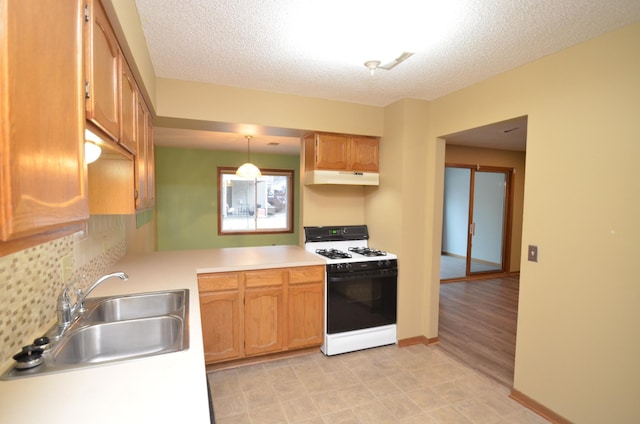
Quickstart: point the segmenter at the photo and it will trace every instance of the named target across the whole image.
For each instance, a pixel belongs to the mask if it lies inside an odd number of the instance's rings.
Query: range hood
[[[313,170],[305,172],[304,181],[304,185],[351,185],[374,186],[379,186],[379,173],[367,172],[342,171],[332,170]]]

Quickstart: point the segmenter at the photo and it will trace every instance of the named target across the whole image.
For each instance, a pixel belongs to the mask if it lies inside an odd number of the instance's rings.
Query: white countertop
[[[90,297],[181,289],[190,289],[189,308],[189,350],[60,373],[0,382],[0,423],[16,423],[32,419],[50,423],[84,421],[95,423],[175,423],[188,422],[192,424],[209,423],[209,415],[197,279],[198,273],[316,265],[325,265],[325,260],[297,246],[266,246],[205,250],[160,252],[127,255],[109,271],[125,271],[129,276],[129,280],[109,279],[94,290]]]

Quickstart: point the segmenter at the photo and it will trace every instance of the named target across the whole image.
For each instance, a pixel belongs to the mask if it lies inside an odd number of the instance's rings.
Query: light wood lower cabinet
[[[240,273],[227,273],[205,274],[198,276],[200,296],[201,315],[205,358],[206,363],[210,363],[243,357],[242,322],[240,313],[242,305],[242,298],[240,290]]]
[[[324,288],[325,266],[315,266],[313,267],[299,267],[289,269],[288,294],[288,318],[287,345],[289,349],[300,348],[322,344],[324,335]]]
[[[238,272],[202,274],[198,275],[205,358],[207,364],[321,345],[323,340],[324,328],[324,265],[304,267],[281,268]]]
[[[246,289],[244,301],[244,350],[245,356],[250,356],[281,351],[283,348],[283,317],[284,313],[283,308],[284,293],[282,287],[274,287],[271,288]]]
[[[324,284],[316,284],[309,284],[290,286],[288,296],[288,315],[290,318],[288,321],[288,347],[291,349],[323,344],[324,301]]]

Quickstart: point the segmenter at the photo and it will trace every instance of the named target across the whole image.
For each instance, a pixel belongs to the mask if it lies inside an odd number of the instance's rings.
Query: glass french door
[[[491,167],[469,166],[445,166],[445,192],[443,222],[443,253],[441,265],[441,279],[449,279],[488,273],[507,272],[507,253],[512,169]],[[464,262],[464,267],[454,264]]]
[[[467,275],[489,272],[504,272],[504,258],[507,187],[508,173],[499,171],[488,171],[472,170],[471,177],[472,195],[470,201],[470,225],[468,238]]]

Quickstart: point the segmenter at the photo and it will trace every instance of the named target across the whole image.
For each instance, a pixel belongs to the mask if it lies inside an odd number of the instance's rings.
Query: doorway
[[[441,278],[445,268],[444,260],[452,258],[463,264],[459,268],[460,278],[442,278],[439,290],[439,324],[438,335],[442,349],[455,354],[458,358],[509,387],[513,385],[519,289],[519,267],[521,255],[526,148],[527,116],[508,120],[466,130],[441,137],[446,140],[444,171],[455,167],[460,181],[466,183],[466,188],[455,191],[459,197],[458,201],[467,203],[459,212],[463,225],[448,228],[443,214],[442,237],[451,228],[457,228],[466,244],[461,254],[462,259],[441,255]],[[481,256],[485,263],[479,262],[473,266],[467,266],[467,257],[477,257],[473,247],[483,247],[483,242],[473,238],[473,228],[469,225],[476,221],[475,235],[479,237],[481,228],[491,228],[491,222],[482,224],[482,217],[475,216],[471,207],[482,208],[482,201],[473,198],[474,192],[482,192],[485,184],[489,186],[488,203],[495,208],[489,215],[494,219],[492,228],[498,228],[497,218],[502,217],[502,227],[493,234],[497,238],[502,232],[502,255],[499,260]],[[443,212],[450,213],[446,208],[451,208],[450,197],[443,204]],[[444,175],[445,184],[457,175],[455,170],[453,175]],[[485,273],[480,269],[480,265],[492,265]],[[495,212],[504,201],[504,212]],[[500,184],[506,185],[503,190],[496,190]],[[447,252],[444,242],[441,250]],[[473,244],[469,246],[469,238]]]
[[[509,251],[510,239],[509,234],[512,205],[512,169],[497,167],[445,164],[441,269],[441,280],[461,279],[470,277],[506,273],[509,268]]]

